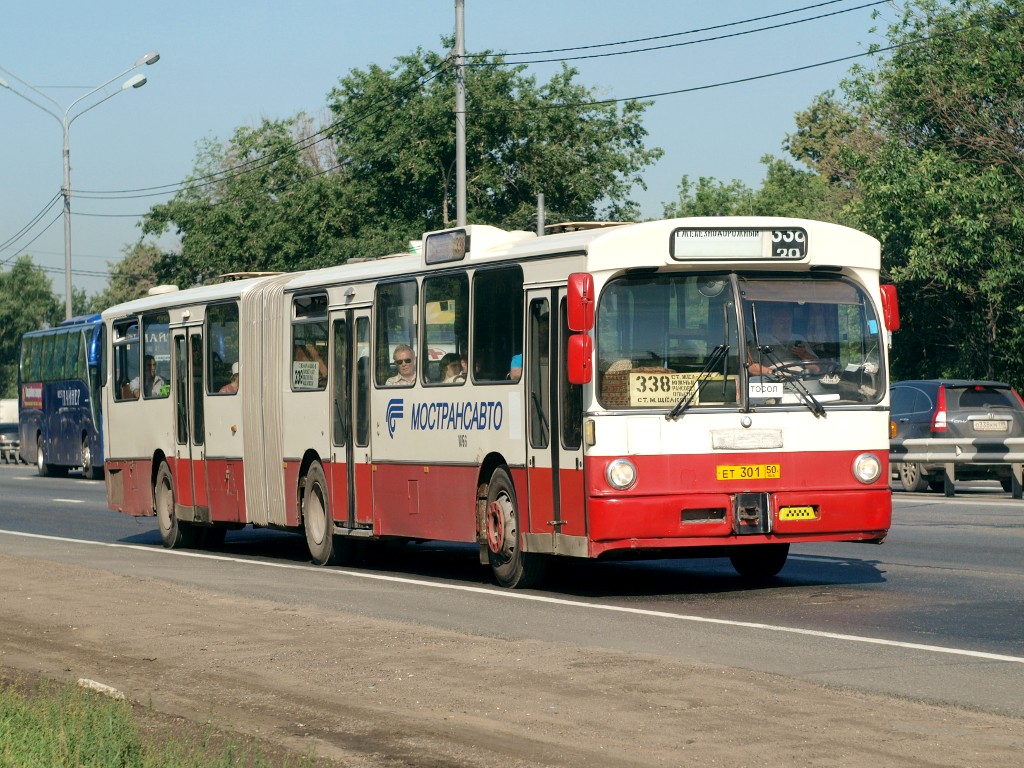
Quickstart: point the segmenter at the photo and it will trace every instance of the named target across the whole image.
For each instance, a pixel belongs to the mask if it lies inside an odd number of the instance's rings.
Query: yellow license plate
[[[720,465],[716,467],[716,475],[718,480],[773,480],[781,478],[780,465],[774,464],[761,464],[759,465]]]
[[[808,506],[790,506],[780,508],[779,513],[779,519],[784,521],[805,520],[813,520],[818,518],[818,514],[814,507]]]

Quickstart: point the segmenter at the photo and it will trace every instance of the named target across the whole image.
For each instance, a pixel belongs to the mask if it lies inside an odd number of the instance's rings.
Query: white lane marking
[[[998,654],[948,647],[889,640],[885,639],[774,625],[756,622],[739,621],[587,602],[480,587],[432,582],[409,578],[332,568],[314,569],[309,566],[256,560],[200,552],[162,549],[149,546],[101,542],[20,532],[0,530],[0,534],[53,541],[135,550],[152,554],[159,554],[238,563],[283,569],[311,571],[321,574],[343,576],[447,590],[480,594],[494,597],[543,603],[590,610],[596,610],[674,620],[771,631],[935,653],[963,656],[991,661],[1024,663],[1024,657]]]
[[[53,502],[75,504],[79,504],[84,503],[84,499],[57,498],[56,498],[52,499]]]

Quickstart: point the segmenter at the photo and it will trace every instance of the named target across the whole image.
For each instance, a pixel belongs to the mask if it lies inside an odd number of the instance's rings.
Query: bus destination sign
[[[807,234],[803,228],[790,228],[773,230],[752,228],[700,227],[685,227],[674,230],[670,243],[671,257],[679,261],[748,260],[768,260],[791,261],[805,259],[807,251]]]

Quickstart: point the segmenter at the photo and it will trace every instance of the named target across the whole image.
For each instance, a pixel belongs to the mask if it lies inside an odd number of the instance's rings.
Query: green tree
[[[879,142],[851,153],[859,195],[851,207],[861,227],[881,238],[886,266],[901,290],[901,305],[906,323],[895,342],[895,375],[953,375],[1005,379],[1019,385],[1024,383],[1024,330],[1020,321],[1024,300],[1024,261],[1020,256],[1024,233],[1024,103],[1019,87],[1024,75],[1024,21],[1021,0],[916,0],[889,29],[890,42],[898,47],[874,71],[856,70],[846,90]]]
[[[738,215],[790,216],[839,222],[843,220],[842,204],[825,179],[814,171],[800,169],[783,159],[766,155],[760,160],[767,170],[761,188],[753,190],[738,180],[725,183],[710,177],[700,177],[695,185],[685,174],[679,183],[677,200],[663,206],[664,217]]]
[[[544,193],[549,221],[601,218],[629,219],[638,217],[638,206],[627,196],[634,185],[643,186],[641,171],[661,157],[661,150],[644,148],[642,116],[647,104],[630,100],[621,106],[600,102],[596,92],[575,82],[576,71],[565,66],[544,85],[523,74],[526,67],[505,65],[499,56],[466,70],[467,213],[469,221],[530,230],[535,220],[537,193]],[[456,156],[453,114],[455,78],[448,61],[439,54],[418,50],[387,69],[376,67],[349,73],[329,95],[340,164],[347,169],[347,183],[357,190],[366,229],[380,235],[386,248],[395,249],[424,231],[450,226],[455,220]]]
[[[150,288],[158,284],[158,276],[162,268],[165,257],[159,247],[148,243],[138,242],[123,249],[124,257],[118,262],[108,262],[109,274],[107,287],[91,299],[89,305],[92,311],[100,312],[109,307],[144,296]]]
[[[226,273],[260,271],[286,271],[327,264],[337,244],[335,234],[345,217],[336,207],[338,180],[328,176],[309,161],[307,121],[302,115],[289,120],[265,121],[258,127],[239,127],[226,147],[210,141],[201,144],[195,169],[185,186],[169,203],[155,206],[148,212],[143,225],[144,234],[160,235],[172,227],[181,240],[181,253],[159,260],[156,278],[185,286],[206,282]]]
[[[158,235],[171,229],[181,238],[181,252],[160,262],[158,278],[184,285],[205,282],[225,272],[297,270],[403,250],[424,232],[453,224],[455,201],[454,74],[445,56],[418,50],[387,69],[375,66],[343,76],[327,98],[334,122],[317,131],[305,116],[238,129],[227,145],[202,144],[189,184],[168,203],[151,208],[144,223],[144,233]],[[550,221],[603,217],[636,219],[639,207],[627,196],[633,187],[642,184],[641,171],[659,158],[662,150],[644,148],[643,102],[597,104],[597,93],[574,82],[577,72],[566,67],[543,86],[523,74],[524,67],[503,65],[498,58],[494,65],[467,69],[467,204],[469,222],[532,229],[538,193],[544,192]]]
[[[0,391],[3,397],[17,397],[17,375],[21,336],[29,331],[55,324],[64,318],[64,302],[53,293],[50,279],[42,269],[34,265],[30,256],[23,255],[16,260],[9,271],[0,272]]]
[[[753,191],[739,180],[724,183],[711,177],[700,177],[695,185],[688,176],[684,174],[677,188],[678,192],[678,200],[663,205],[664,218],[697,216],[752,215],[754,211],[753,203],[754,197]]]
[[[816,171],[801,169],[781,158],[766,156],[761,159],[766,168],[766,175],[761,188],[755,193],[752,206],[757,215],[788,216],[838,222],[842,219],[842,206],[835,197],[828,182]]]

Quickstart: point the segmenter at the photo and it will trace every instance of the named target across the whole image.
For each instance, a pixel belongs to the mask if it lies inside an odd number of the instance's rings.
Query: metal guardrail
[[[944,492],[946,496],[954,496],[955,468],[957,464],[1007,464],[1011,467],[1012,483],[1011,494],[1014,499],[1021,499],[1024,495],[1024,438],[981,438],[969,439],[947,438],[900,438],[890,440],[890,463],[895,464],[906,462],[944,464]]]

